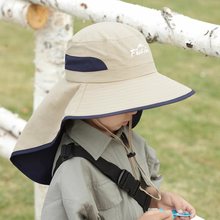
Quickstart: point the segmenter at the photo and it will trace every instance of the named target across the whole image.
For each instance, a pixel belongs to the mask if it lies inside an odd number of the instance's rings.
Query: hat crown
[[[148,74],[156,71],[150,48],[143,35],[135,29],[127,25],[114,22],[103,22],[101,23],[93,24],[83,29],[74,35],[72,39],[68,44],[68,48],[66,52],[66,67],[67,79],[71,81],[83,82],[85,81],[89,82],[94,80],[96,83],[97,79],[96,74],[98,74],[98,81],[109,81],[121,80],[140,76],[140,72],[133,72],[131,77],[130,74],[122,76],[120,71],[128,69],[128,73],[132,71],[133,68],[142,67],[143,71],[141,74]],[[73,65],[73,68],[69,67],[67,64]],[[76,72],[79,74],[75,78]],[[83,72],[83,75],[78,72]],[[108,73],[108,78],[105,77]]]
[[[136,35],[144,39],[144,36],[138,31],[132,27],[125,24],[118,23],[114,22],[100,22],[102,23],[98,23],[91,25],[90,25],[82,29],[74,35],[70,43],[73,42],[84,42],[97,41],[97,42],[113,40],[118,40],[122,38],[125,38]]]

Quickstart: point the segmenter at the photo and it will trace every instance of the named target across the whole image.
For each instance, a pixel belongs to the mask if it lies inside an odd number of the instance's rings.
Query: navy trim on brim
[[[137,115],[133,122],[133,128],[137,124],[140,119],[143,110],[149,109],[169,104],[177,102],[187,98],[193,95],[196,92],[192,90],[192,91],[180,97],[170,100],[150,105],[121,111],[116,112],[107,114],[88,116],[66,116],[62,121],[60,129],[57,135],[53,141],[49,143],[36,147],[29,149],[21,150],[13,152],[10,159],[13,164],[23,173],[32,180],[38,183],[43,184],[49,185],[51,181],[52,177],[52,171],[55,155],[63,134],[66,121],[70,120],[79,119],[88,119],[109,116],[134,111],[138,111]]]

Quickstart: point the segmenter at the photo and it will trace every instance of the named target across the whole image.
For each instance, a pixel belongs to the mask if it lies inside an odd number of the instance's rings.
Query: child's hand
[[[176,209],[177,211],[177,212],[181,213],[185,211],[189,212],[192,215],[189,217],[178,217],[179,219],[184,220],[191,218],[192,218],[195,216],[196,212],[193,206],[192,206],[186,201],[183,198],[176,194],[168,192],[162,192],[161,195],[161,200],[157,201],[158,200],[152,200],[152,207],[159,208],[161,208],[165,210],[169,210]]]
[[[148,211],[144,213],[138,220],[172,220],[172,212],[170,211],[163,211],[165,212],[157,211]]]

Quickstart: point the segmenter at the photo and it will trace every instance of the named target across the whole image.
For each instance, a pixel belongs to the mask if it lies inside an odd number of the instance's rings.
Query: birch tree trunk
[[[215,24],[204,22],[187,17],[173,12],[167,8],[163,8],[161,11],[147,8],[137,5],[131,4],[116,0],[42,0],[28,0],[37,4],[41,4],[53,7],[71,15],[73,15],[85,19],[91,20],[95,22],[108,21],[115,21],[128,24],[136,28],[144,34],[148,42],[158,41],[159,42],[172,44],[183,48],[190,49],[201,52],[207,55],[220,57],[220,26]]]
[[[34,101],[34,110],[39,105],[46,95],[54,85],[62,76],[64,73],[64,54],[66,46],[67,41],[71,38],[73,34],[72,23],[72,17],[63,13],[51,10],[49,13],[49,17],[47,25],[42,29],[38,30],[36,33],[35,61],[34,61],[36,68],[35,78]],[[45,195],[48,188],[43,185],[35,184],[35,220],[40,220],[41,212]]]
[[[38,29],[43,27],[47,21],[48,17],[48,10],[47,8],[40,5],[32,4],[32,3],[20,0],[1,0],[0,3],[0,19],[2,19],[6,21],[13,22],[17,23],[25,27],[29,26],[35,29]]]

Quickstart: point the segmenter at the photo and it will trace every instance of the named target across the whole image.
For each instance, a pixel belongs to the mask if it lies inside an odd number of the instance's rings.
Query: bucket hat
[[[103,22],[88,26],[74,35],[72,39],[68,44],[65,56],[65,75],[53,88],[30,118],[20,137],[10,158],[13,164],[19,169],[28,177],[34,181],[43,184],[49,184],[51,180],[51,176],[54,158],[63,133],[65,122],[69,120],[97,118],[134,111],[138,111],[134,124],[138,122],[142,110],[148,109],[165,105],[179,101],[191,96],[195,91],[159,73],[155,66],[151,51],[144,36],[137,30],[127,25],[114,22]]]

